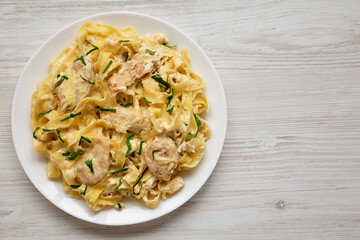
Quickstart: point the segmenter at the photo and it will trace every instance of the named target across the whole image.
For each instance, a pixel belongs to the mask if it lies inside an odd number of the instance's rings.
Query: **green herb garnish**
[[[170,113],[168,114],[172,114],[173,111],[175,106],[171,106],[173,107],[169,109],[166,111]]]
[[[138,193],[135,193],[135,188],[136,186],[142,178],[143,176],[142,174],[140,177],[133,187],[133,194],[135,195],[139,195],[141,191],[142,187],[141,185],[140,189]]]
[[[86,65],[86,63],[83,57],[83,55],[79,56],[81,57],[75,59],[74,62],[79,61],[80,60],[84,65],[85,67]]]
[[[92,173],[94,173],[92,161],[92,159],[89,159],[84,162],[89,168]]]
[[[112,175],[113,173],[113,175],[117,173],[126,171],[129,169],[127,168],[123,168],[123,169],[111,172]]]
[[[68,80],[68,77],[64,75],[63,76],[62,74],[61,79],[56,85],[54,88],[54,90],[60,85],[65,81],[63,80]],[[60,74],[58,74],[57,78],[61,77],[60,76]]]
[[[63,156],[68,156],[72,153],[69,152],[65,152],[67,153],[62,153]]]
[[[133,136],[134,138],[134,135],[129,135],[131,136],[128,136],[126,140],[126,144],[128,148],[127,153],[126,151],[125,157],[129,157],[128,156],[130,153],[132,148],[131,147],[130,140]]]
[[[39,117],[41,117],[51,112],[52,111],[54,110],[52,109],[48,111],[43,113],[39,113],[38,116]]]
[[[89,83],[93,85],[96,83],[94,82],[92,82],[82,77],[81,73],[80,75],[81,79],[84,81]]]
[[[79,150],[77,151],[65,159],[68,160],[74,160],[79,156],[77,155],[83,154],[85,153],[81,150]]]
[[[82,195],[85,195],[86,193],[87,187],[86,185],[84,192],[79,193]]]
[[[33,134],[33,138],[36,139],[37,139],[36,135],[35,134],[38,129],[40,129],[40,127],[38,127],[34,130]]]
[[[99,49],[96,48],[94,48],[90,50],[85,54],[88,55],[94,51]]]
[[[96,106],[98,107],[94,107],[102,111],[109,112],[116,112],[116,109],[111,109],[103,108],[99,106]]]
[[[145,141],[141,141],[140,144],[139,152],[136,154],[141,155],[142,153],[142,146],[144,142]]]
[[[81,112],[79,112],[75,114],[70,113],[70,116],[65,118],[59,121],[61,121],[62,122],[67,120],[71,118],[75,118],[73,117],[77,116],[81,114]]]
[[[60,85],[63,83],[64,79],[63,79],[57,83],[54,88],[54,90]]]
[[[46,129],[42,128],[43,132],[51,132],[55,130],[56,129]]]
[[[75,189],[79,188],[81,185],[68,185],[71,187]]]
[[[198,133],[200,125],[201,125],[201,122],[198,117],[194,114],[195,119],[197,126],[197,130],[195,134],[190,134],[186,136],[186,139],[191,139],[196,137]]]
[[[87,52],[86,55],[88,55],[92,52],[99,49],[98,47],[91,43],[87,40],[84,41],[89,44],[94,47],[94,48]]]
[[[60,141],[64,143],[63,139],[62,139],[60,134],[60,130],[56,129],[56,132],[58,137]]]
[[[118,208],[121,209],[122,209],[121,204],[119,203],[117,203]]]
[[[119,42],[130,42],[130,40],[119,40]]]
[[[143,98],[142,101],[146,102],[144,103],[150,103],[148,104],[153,103],[145,98]]]
[[[152,157],[155,161],[154,154],[155,153],[161,151],[159,150],[153,150],[152,153]]]
[[[87,141],[85,142],[91,143],[92,141],[82,136],[80,137],[82,138],[80,138],[78,146],[80,146],[82,141],[83,140]]]
[[[127,62],[129,55],[128,53],[125,58],[125,62]]]
[[[147,51],[150,55],[154,55],[156,52],[157,51],[152,51],[148,49],[146,49],[146,53]]]
[[[167,97],[168,101],[167,106],[166,104],[166,108],[167,108],[174,96],[174,89],[171,89],[171,95]]]
[[[123,103],[119,104],[123,107],[128,107],[132,105],[133,105],[133,103],[121,104]]]
[[[166,44],[168,43],[165,42],[161,45],[163,45],[170,48],[176,48],[178,46],[176,45],[170,46]]]
[[[119,178],[119,183],[115,189],[115,193],[116,192],[118,191],[120,186],[121,186],[122,183],[120,179]]]
[[[165,86],[166,89],[170,88],[170,84],[163,80],[161,76],[157,74],[158,75],[153,75],[151,78],[155,80],[157,82]]]
[[[99,48],[95,45],[91,43],[87,40],[84,41],[89,44],[95,48],[97,49]]]
[[[108,64],[102,73],[104,74],[108,69],[113,62],[111,59]]]

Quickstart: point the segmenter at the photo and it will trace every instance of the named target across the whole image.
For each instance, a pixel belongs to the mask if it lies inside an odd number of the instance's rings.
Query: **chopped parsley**
[[[142,146],[144,142],[145,141],[141,141],[140,144],[139,152],[136,154],[141,155],[142,153]]]
[[[71,118],[73,118],[81,114],[81,112],[79,112],[75,114],[70,113],[70,116],[65,118],[59,121],[61,121],[62,122],[67,120]]]
[[[106,72],[113,62],[111,59],[108,64],[102,73],[105,74],[105,72]]]
[[[79,188],[81,185],[68,185],[71,187],[75,189]]]
[[[150,55],[154,55],[156,52],[157,51],[152,51],[148,49],[146,49],[146,52],[150,54]]]
[[[75,59],[74,62],[79,61],[80,60],[84,65],[85,67],[86,65],[86,63],[83,57],[83,55],[79,56],[81,57]]]
[[[186,136],[186,139],[191,139],[196,137],[198,133],[200,125],[202,124],[198,117],[194,114],[195,119],[197,126],[197,130],[195,134],[190,134]]]
[[[129,135],[131,136],[128,136],[126,140],[126,144],[128,148],[127,153],[126,151],[125,157],[129,157],[128,156],[130,153],[132,149],[130,142],[130,140],[133,136],[134,138],[134,135]]]
[[[136,186],[142,178],[143,176],[142,174],[140,177],[133,187],[133,194],[135,195],[139,195],[141,191],[142,187],[141,185],[140,189],[138,193],[135,193],[135,188]]]
[[[128,53],[125,58],[125,62],[127,62],[129,55]]]
[[[113,173],[113,175],[117,173],[126,171],[129,169],[127,168],[123,168],[123,169],[111,172],[112,175]]]
[[[81,137],[79,141],[78,146],[82,145],[81,144],[82,140],[84,140],[89,143],[93,142],[92,141],[82,136]]]
[[[90,170],[94,175],[94,173],[92,161],[92,159],[89,159],[84,162],[89,168]]]
[[[130,40],[119,40],[119,42],[130,42]]]
[[[89,83],[93,85],[96,83],[94,82],[92,82],[88,80],[81,76],[83,75],[80,74],[81,79],[84,81]]]
[[[128,107],[133,105],[133,103],[121,104],[123,103],[119,104],[123,107]]]
[[[98,107],[94,107],[102,111],[109,112],[116,112],[116,109],[111,109],[103,108],[99,106],[96,106]]]
[[[79,150],[77,151],[69,156],[69,157],[66,158],[66,160],[75,160],[78,156],[78,155],[82,154],[83,156],[84,152],[81,150]]]
[[[120,203],[117,203],[118,208],[121,209],[122,209],[122,207]]]
[[[43,113],[39,113],[38,116],[38,117],[42,117],[47,114],[51,112],[52,111],[54,110],[52,109],[48,111]]]
[[[37,139],[36,135],[35,134],[38,129],[40,129],[40,127],[38,127],[34,130],[33,134],[33,138],[36,139]]]

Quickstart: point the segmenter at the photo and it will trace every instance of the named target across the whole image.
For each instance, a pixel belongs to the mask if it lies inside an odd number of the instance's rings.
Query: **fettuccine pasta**
[[[75,42],[61,52],[58,58],[50,62],[48,76],[38,86],[32,97],[31,112],[31,120],[33,128],[33,144],[36,151],[44,154],[48,159],[46,170],[49,178],[62,178],[63,188],[73,197],[83,197],[89,207],[96,211],[100,210],[107,206],[112,206],[118,209],[124,208],[124,196],[130,196],[143,201],[149,208],[157,207],[162,199],[169,198],[184,186],[184,181],[178,172],[191,169],[198,165],[205,153],[205,143],[211,136],[210,126],[199,114],[208,110],[209,106],[203,90],[204,83],[201,77],[192,72],[186,48],[178,52],[175,46],[171,46],[163,34],[146,35],[139,38],[132,28],[118,30],[109,26],[87,22],[78,31]]]

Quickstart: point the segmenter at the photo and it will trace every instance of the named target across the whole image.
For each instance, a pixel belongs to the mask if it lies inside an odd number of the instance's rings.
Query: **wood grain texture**
[[[128,1],[3,1],[0,4],[0,152],[1,159],[0,182],[0,239],[65,239],[103,239],[120,238],[143,239],[298,239],[360,239],[360,4],[358,0],[239,1],[235,0],[227,1],[146,1],[142,0]],[[126,227],[108,227],[95,225],[78,220],[56,208],[41,195],[30,182],[19,164],[12,142],[10,120],[12,98],[18,78],[25,64],[38,47],[57,30],[78,19],[92,14],[115,10],[134,11],[156,16],[177,26],[199,43],[211,59],[220,74],[226,93],[228,104],[228,131],[223,151],[217,167],[204,187],[188,202],[176,211],[150,222]]]

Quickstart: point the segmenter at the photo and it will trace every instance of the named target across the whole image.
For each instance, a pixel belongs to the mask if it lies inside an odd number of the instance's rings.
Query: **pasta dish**
[[[31,121],[33,128],[33,143],[35,150],[45,155],[48,160],[46,171],[49,178],[62,180],[64,190],[68,191],[70,196],[84,198],[88,206],[97,212],[107,206],[124,209],[124,197],[133,197],[144,202],[149,208],[157,207],[162,199],[168,199],[182,188],[185,184],[180,172],[196,168],[205,153],[205,143],[211,136],[210,126],[199,114],[208,110],[208,103],[203,90],[204,84],[203,80],[191,70],[190,62],[186,48],[178,52],[175,45],[171,45],[164,35],[159,33],[139,37],[131,27],[119,30],[109,26],[88,22],[83,24],[77,33],[75,42],[61,52],[57,59],[51,61],[49,65],[49,74],[38,86],[32,97],[31,110]]]

